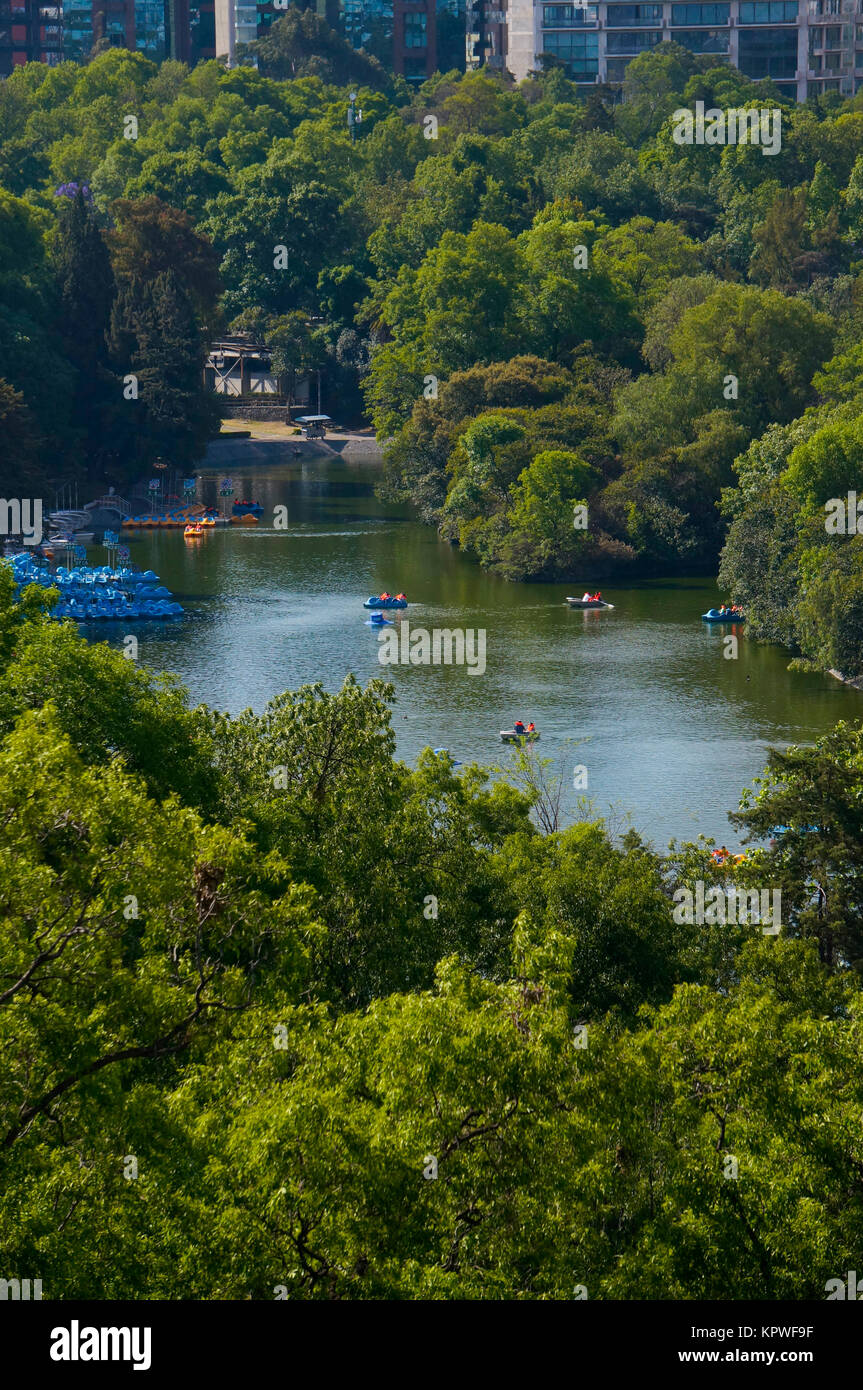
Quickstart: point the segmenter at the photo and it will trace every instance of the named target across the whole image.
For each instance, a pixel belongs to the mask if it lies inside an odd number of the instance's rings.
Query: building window
[[[727,4],[672,4],[672,25],[713,25],[728,24],[731,5]]]
[[[608,58],[606,68],[608,82],[613,83],[623,82],[626,68],[631,60],[630,58]]]
[[[841,15],[841,0],[809,0],[809,15],[813,17],[836,15]]]
[[[405,47],[411,49],[425,49],[427,45],[427,16],[425,11],[405,11],[404,16],[404,35]]]
[[[570,4],[543,5],[543,23],[546,28],[574,27],[588,25],[595,25],[597,21],[598,10],[596,5],[589,5],[581,6]]]
[[[662,23],[663,6],[659,4],[640,4],[636,5],[608,4],[606,8],[606,27],[628,27],[638,25],[653,25]]]
[[[551,32],[543,35],[543,44],[544,54],[555,57],[563,63],[568,76],[575,80],[592,80],[598,75],[598,36],[596,32],[585,31],[578,33],[563,33]]]
[[[746,76],[756,79],[767,77],[780,78],[791,78],[797,75],[797,30],[766,29],[740,33],[738,68]]]
[[[747,0],[741,0],[739,7],[739,21],[740,25],[796,23],[798,10],[797,0],[756,0],[755,4]]]
[[[728,52],[730,39],[729,31],[724,29],[714,30],[706,29],[702,30],[678,30],[673,33],[673,40],[695,53],[714,54],[723,54]]]
[[[838,26],[824,27],[816,26],[809,29],[809,51],[810,55],[822,50],[842,51],[842,29]]]
[[[662,31],[650,32],[639,32],[621,33],[609,32],[607,36],[607,50],[609,54],[616,53],[622,53],[634,55],[658,45],[662,39]]]

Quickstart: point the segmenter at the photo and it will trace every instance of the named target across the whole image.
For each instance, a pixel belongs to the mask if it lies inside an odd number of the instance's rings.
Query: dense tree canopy
[[[330,412],[347,422],[371,419],[386,450],[383,487],[496,572],[515,579],[715,569],[721,557],[726,585],[752,612],[751,635],[783,637],[798,658],[861,675],[856,643],[837,631],[856,591],[856,550],[829,572],[828,556],[854,538],[819,535],[812,518],[857,476],[856,403],[863,394],[863,283],[859,274],[863,210],[863,114],[858,97],[790,105],[765,84],[666,42],[627,65],[622,103],[599,89],[588,100],[555,66],[519,85],[487,71],[438,73],[415,89],[333,33],[311,7],[292,4],[231,71],[216,61],[192,69],[114,48],[86,64],[16,68],[0,95],[0,259],[15,272],[0,271],[0,389],[13,479],[26,475],[46,488],[71,476],[125,484],[176,441],[177,463],[199,456],[215,423],[199,379],[205,339],[218,329],[265,335],[289,396],[304,373],[321,371]],[[698,101],[736,109],[768,104],[781,112],[781,146],[769,160],[754,145],[678,145],[672,137],[672,111]],[[519,433],[494,448],[485,480],[469,469],[462,437],[482,413],[506,414]],[[763,494],[752,489],[751,461],[789,426],[794,440]],[[588,467],[577,490],[590,518],[584,534],[571,534],[572,459]],[[364,120],[348,127],[349,91]],[[131,375],[141,389],[133,401],[123,387]],[[50,374],[50,405],[39,384]]]
[[[38,1269],[46,1298],[366,1298],[815,1299],[855,1261],[860,1224],[861,988],[860,880],[863,773],[859,730],[841,726],[814,747],[777,753],[738,815],[756,847],[740,869],[715,864],[704,841],[659,856],[631,833],[615,844],[600,821],[540,835],[526,793],[427,750],[414,771],[394,759],[389,686],[308,687],[234,718],[187,707],[182,691],[44,617],[44,590],[12,598],[11,575],[0,566],[0,1045],[0,1238],[11,1269]],[[680,922],[673,903],[697,882],[725,894],[770,882],[782,890],[782,930],[768,936],[759,922]],[[506,435],[505,423],[472,434],[466,450],[479,467]],[[574,490],[586,486],[586,463],[539,454],[536,475],[567,469]]]

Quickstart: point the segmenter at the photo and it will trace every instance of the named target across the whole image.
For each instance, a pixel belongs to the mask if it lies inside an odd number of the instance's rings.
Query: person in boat
[[[592,601],[592,598],[589,592],[586,591],[583,595],[582,600],[584,603]]]
[[[520,719],[513,724],[514,731],[519,737],[525,734],[525,726],[522,720]]]
[[[384,592],[379,596],[380,600],[387,600],[391,597],[388,592]]]
[[[535,725],[532,720],[527,727],[527,733],[535,732]]]
[[[400,601],[407,601],[405,593],[400,593],[396,595],[396,599]]]
[[[591,598],[591,602],[601,602],[601,595],[598,590]]]

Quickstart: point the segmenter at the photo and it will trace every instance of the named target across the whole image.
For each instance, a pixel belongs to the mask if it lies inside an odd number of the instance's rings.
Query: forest
[[[812,746],[776,753],[735,816],[741,831],[760,843],[739,867],[715,862],[705,841],[658,854],[631,831],[622,840],[595,817],[541,834],[532,816],[546,771],[534,765],[534,793],[427,751],[413,770],[395,759],[391,686],[348,680],[335,694],[311,685],[233,718],[189,704],[181,688],[45,617],[52,597],[33,587],[13,603],[10,575],[0,570],[0,1229],[7,1270],[42,1280],[44,1299],[816,1299],[858,1264],[863,1205],[863,989],[863,732],[842,724]],[[700,886],[713,898],[770,886],[783,902],[779,935],[737,910],[684,923],[671,905]]]
[[[308,685],[238,715],[192,705],[182,685],[49,618],[56,595],[33,586],[15,595],[10,571],[0,566],[0,1235],[7,1273],[42,1280],[44,1299],[367,1299],[816,1300],[859,1264],[863,1208],[863,729],[842,723],[812,744],[777,750],[730,815],[749,850],[739,864],[701,840],[660,850],[591,808],[561,829],[554,769],[534,750],[520,749],[504,778],[427,749],[413,769],[397,759],[390,684]],[[214,332],[263,333],[284,376],[323,369],[331,413],[344,423],[372,422],[385,451],[381,488],[494,573],[514,581],[715,573],[746,610],[749,631],[806,665],[863,674],[863,565],[857,527],[826,524],[858,480],[863,436],[863,97],[787,105],[772,89],[666,43],[628,65],[623,102],[600,88],[585,99],[554,66],[518,86],[484,72],[438,74],[416,90],[340,40],[312,12],[291,10],[235,66],[160,64],[115,48],[82,65],[26,65],[0,84],[0,414],[4,493],[131,485],[163,458],[192,468],[220,424],[200,371]],[[672,113],[697,101],[722,109],[766,106],[781,113],[781,148],[677,144]],[[767,887],[782,910],[778,934],[738,905]],[[687,922],[674,906],[699,893],[718,906]],[[363,120],[347,128],[350,90]]]
[[[71,477],[122,487],[165,456],[189,466],[218,429],[218,413],[200,385],[205,344],[214,331],[257,331],[272,344],[275,369],[291,379],[323,367],[331,413],[344,423],[371,419],[385,448],[384,495],[413,502],[423,519],[490,569],[514,581],[720,572],[727,596],[745,606],[751,636],[783,643],[801,664],[863,674],[862,555],[856,532],[830,534],[823,508],[856,486],[863,369],[863,98],[822,97],[795,108],[771,88],[667,43],[629,63],[622,102],[599,88],[584,100],[557,67],[516,86],[485,72],[438,74],[416,90],[346,44],[311,12],[291,9],[237,66],[156,64],[123,49],[98,54],[87,66],[27,64],[0,86],[0,407],[7,449],[5,488],[50,488]],[[757,145],[676,144],[672,112],[700,101],[715,108],[768,107],[781,113],[781,148],[768,159]],[[345,114],[352,85],[363,122],[349,132]]]

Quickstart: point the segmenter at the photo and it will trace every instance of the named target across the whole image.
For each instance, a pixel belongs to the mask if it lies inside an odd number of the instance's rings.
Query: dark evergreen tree
[[[311,9],[302,10],[292,4],[285,14],[272,25],[267,35],[248,46],[248,51],[254,55],[261,70],[267,76],[285,80],[306,76],[318,76],[325,82],[340,85],[355,83],[381,90],[390,85],[385,69],[377,59],[360,50],[356,50]]]
[[[124,374],[134,375],[138,399],[131,403],[136,407],[137,423],[133,438],[127,438],[127,458],[134,457],[139,472],[160,455],[177,464],[189,464],[201,455],[210,436],[218,429],[218,405],[203,385],[204,346],[192,306],[177,274],[169,269],[148,280],[136,277],[120,288],[111,317],[110,343],[114,361]]]
[[[53,256],[58,306],[57,326],[69,357],[84,372],[98,365],[107,366],[108,355],[106,337],[115,290],[115,284],[107,246],[82,191],[78,190],[74,197],[61,199],[58,230]]]
[[[84,193],[79,189],[72,198],[63,198],[53,254],[56,314],[55,325],[65,355],[78,372],[71,422],[71,444],[80,457],[89,483],[98,486],[112,471],[116,461],[115,432],[123,402],[122,383],[110,368],[107,334],[116,288],[107,247]]]
[[[22,395],[0,376],[0,434],[3,456],[0,466],[0,490],[4,495],[41,496],[46,483],[43,467],[43,441],[35,418]]]

